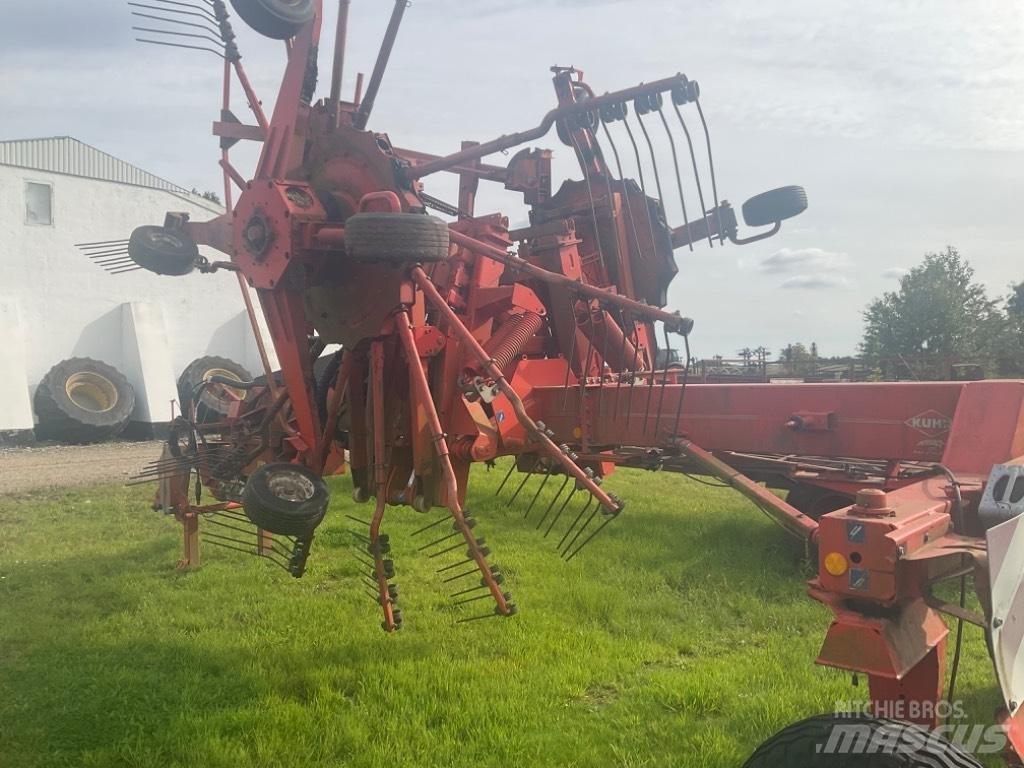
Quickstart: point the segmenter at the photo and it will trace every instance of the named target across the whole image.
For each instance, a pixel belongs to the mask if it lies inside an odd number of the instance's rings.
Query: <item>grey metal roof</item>
[[[179,194],[190,195],[189,191],[71,137],[65,136],[20,140],[0,141],[0,165],[5,165],[157,189]]]

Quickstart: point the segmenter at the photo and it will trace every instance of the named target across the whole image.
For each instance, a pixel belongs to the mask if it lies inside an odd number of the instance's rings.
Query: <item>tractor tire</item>
[[[330,394],[336,381],[343,357],[343,349],[328,357],[326,363],[320,366],[314,365],[314,372],[316,376],[316,402],[321,426],[325,427],[328,414]],[[347,446],[347,432],[349,425],[347,392],[343,397],[339,416],[337,433],[335,437]]]
[[[403,213],[360,213],[349,217],[345,223],[345,249],[349,257],[358,260],[421,263],[443,261],[449,257],[449,235],[447,223],[430,215]]]
[[[316,7],[314,0],[231,0],[231,4],[238,15],[247,25],[260,34],[271,39],[284,40],[294,37],[302,28],[314,18]]]
[[[190,416],[195,391],[199,385],[213,375],[217,375],[242,382],[248,382],[252,380],[251,374],[241,365],[229,359],[215,356],[205,356],[195,360],[187,366],[178,378],[177,387],[182,413]],[[196,400],[196,423],[208,423],[221,420],[228,415],[231,404],[237,399],[244,399],[246,391],[239,389],[232,392],[224,385],[216,384],[204,387]]]
[[[760,226],[773,225],[778,222],[794,217],[806,210],[808,206],[806,191],[801,186],[787,186],[764,192],[749,199],[742,205],[742,212],[744,220],[748,226]]]
[[[313,531],[323,521],[329,502],[329,491],[323,480],[308,468],[302,465],[287,463],[272,463],[261,466],[249,476],[242,493],[242,503],[244,511],[249,520],[258,527],[271,533],[287,536],[303,536]]]
[[[195,268],[200,258],[197,245],[183,236],[159,226],[143,226],[135,229],[131,234],[128,247],[128,254],[136,264],[153,273],[169,276],[181,276],[191,273]]]
[[[861,715],[832,714],[813,717],[787,727],[762,744],[744,764],[742,768],[981,768],[981,764],[959,747],[919,726],[904,722]]]
[[[94,443],[115,437],[126,429],[135,406],[134,388],[123,375],[110,365],[88,358],[72,358],[59,363],[48,372],[38,387],[34,397],[34,406],[39,422],[36,428],[36,438],[74,444]]]

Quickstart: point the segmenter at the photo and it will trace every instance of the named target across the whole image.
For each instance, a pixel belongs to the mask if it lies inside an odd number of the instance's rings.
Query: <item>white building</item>
[[[263,372],[235,274],[225,272],[164,278],[143,270],[112,276],[75,248],[78,243],[124,240],[141,224],[162,224],[167,211],[188,212],[196,222],[212,218],[223,212],[218,205],[70,137],[0,142],[0,434],[33,429],[32,393],[51,366],[70,357],[92,357],[120,369],[136,389],[135,425],[150,425],[168,422],[178,374],[195,358],[209,354],[232,358],[256,375]]]

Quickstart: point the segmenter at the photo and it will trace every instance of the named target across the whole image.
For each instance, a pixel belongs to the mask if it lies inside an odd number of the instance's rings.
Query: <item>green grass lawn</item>
[[[804,594],[809,571],[800,546],[738,495],[675,475],[620,471],[607,485],[627,501],[627,510],[581,555],[566,565],[522,514],[525,503],[510,507],[491,496],[504,472],[488,472],[476,470],[469,502],[521,612],[514,618],[455,624],[458,618],[480,612],[452,608],[433,561],[416,553],[411,531],[432,519],[403,508],[390,509],[384,530],[391,535],[406,626],[390,636],[379,630],[379,610],[364,593],[345,514],[368,515],[351,501],[348,478],[333,480],[333,510],[320,530],[306,577],[298,581],[262,560],[206,546],[202,569],[177,573],[179,525],[149,510],[150,488],[107,487],[0,499],[0,767],[125,766],[228,768],[251,766],[738,766],[757,744],[786,723],[866,696],[866,681],[853,688],[849,676],[812,665],[830,616]],[[960,688],[974,722],[989,722],[999,697],[980,634],[970,631]]]

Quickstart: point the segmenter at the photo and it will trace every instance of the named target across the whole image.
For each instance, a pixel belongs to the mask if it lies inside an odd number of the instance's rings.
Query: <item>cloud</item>
[[[882,272],[882,276],[889,279],[894,279],[898,280],[907,275],[910,270],[902,267],[891,267],[886,269]]]
[[[771,274],[786,274],[810,271],[823,271],[844,269],[847,265],[848,259],[845,253],[828,251],[820,248],[804,248],[800,249],[782,248],[761,261],[758,266],[760,271]]]
[[[811,272],[790,277],[783,281],[779,287],[786,289],[815,289],[844,288],[851,285],[850,281],[845,275],[823,272]]]

